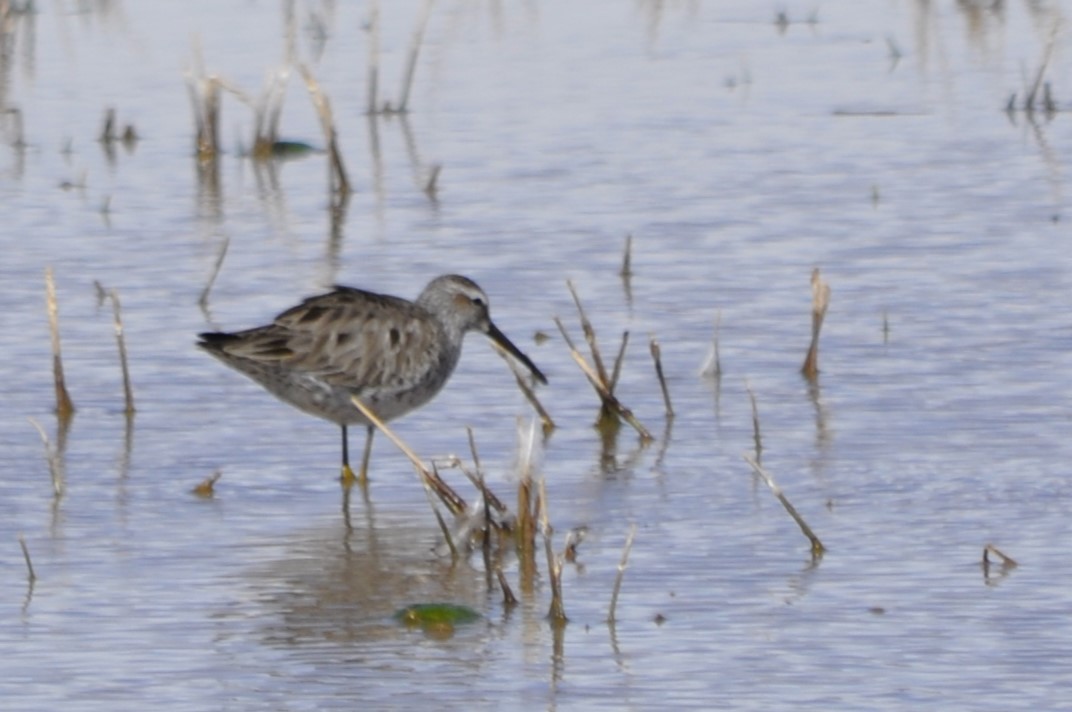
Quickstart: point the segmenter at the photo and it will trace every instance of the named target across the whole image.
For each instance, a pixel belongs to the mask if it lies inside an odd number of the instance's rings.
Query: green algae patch
[[[481,614],[469,607],[444,603],[426,603],[411,605],[397,611],[393,616],[395,620],[409,627],[420,627],[426,629],[450,629],[457,625],[476,622],[482,618]]]

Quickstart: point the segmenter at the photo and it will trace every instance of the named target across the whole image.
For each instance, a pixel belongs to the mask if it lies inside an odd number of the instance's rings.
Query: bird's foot
[[[343,465],[342,472],[340,476],[340,482],[343,488],[348,490],[356,484],[359,485],[362,491],[367,491],[368,485],[368,480],[367,471],[363,468],[357,476],[349,465]]]
[[[340,477],[340,484],[345,490],[349,490],[354,484],[358,482],[358,478],[350,467],[351,466],[343,464],[342,471]]]

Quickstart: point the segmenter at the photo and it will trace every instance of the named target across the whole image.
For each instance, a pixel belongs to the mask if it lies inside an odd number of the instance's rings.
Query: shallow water
[[[24,148],[8,114],[0,158],[0,311],[3,329],[0,510],[0,695],[12,709],[318,709],[429,706],[466,709],[715,706],[737,709],[1061,708],[1071,690],[1068,547],[1072,486],[1068,485],[1072,258],[1065,244],[1067,116],[1003,111],[1011,92],[1021,98],[1066,3],[874,3],[621,3],[435,4],[431,13],[407,117],[365,117],[369,6],[296,2],[296,49],[330,96],[354,193],[334,232],[322,154],[259,168],[239,154],[251,136],[251,110],[225,93],[218,186],[198,181],[184,72],[199,45],[205,67],[254,96],[285,55],[285,21],[277,3],[51,4],[15,21],[0,71],[0,103],[24,117]],[[192,347],[198,330],[247,328],[336,281],[411,297],[436,273],[468,273],[490,294],[497,323],[551,378],[541,397],[558,424],[542,460],[557,543],[575,526],[590,532],[563,576],[569,626],[557,632],[543,619],[551,597],[544,577],[528,592],[509,610],[487,585],[479,557],[452,565],[412,468],[383,437],[374,448],[371,502],[351,502],[349,530],[340,505],[337,428],[287,408]],[[439,398],[394,426],[421,455],[468,454],[465,426],[472,426],[492,487],[511,502],[518,419],[529,411],[502,362],[473,336],[458,371]],[[618,394],[657,438],[643,449],[628,426],[606,443],[592,426],[599,404],[556,333],[556,314],[581,339],[566,279],[572,280],[608,353],[632,333]],[[55,269],[67,380],[78,411],[63,443],[66,492],[56,499],[33,418],[57,441],[42,273]],[[382,98],[395,100],[419,4],[381,4]],[[754,451],[750,390],[756,397],[765,465],[829,549],[814,563],[805,538],[740,456]],[[441,600],[473,607],[485,617],[444,637],[400,626],[390,615],[410,603]],[[833,288],[814,388],[798,374],[810,333],[810,273],[817,266]],[[119,292],[138,412],[127,428],[110,306],[98,306],[94,281]],[[291,75],[282,123],[284,137],[324,144],[299,75]],[[111,158],[96,140],[106,106],[143,137]],[[1046,74],[1058,105],[1069,95],[1067,37],[1058,33]],[[677,417],[668,424],[646,344],[658,338]],[[638,527],[613,626],[604,621],[629,525]],[[987,542],[1021,563],[1012,570],[979,566]],[[722,379],[700,378],[717,322]],[[225,242],[228,251],[204,312],[197,304]],[[38,577],[29,589],[17,537],[24,534]],[[217,470],[216,497],[199,500],[189,490]],[[633,236],[632,279],[618,276],[627,234]],[[421,188],[433,165],[443,166],[434,201]],[[327,38],[319,55],[310,28],[323,25]]]

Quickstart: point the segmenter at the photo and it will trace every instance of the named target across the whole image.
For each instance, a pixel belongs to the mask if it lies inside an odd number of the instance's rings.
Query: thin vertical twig
[[[35,581],[37,577],[33,566],[28,548],[24,538],[22,534],[18,534],[18,539],[28,570],[28,579],[31,587]]]
[[[134,403],[126,349],[119,297],[116,290],[112,289],[109,294],[113,307],[114,326],[118,345],[124,389],[125,405],[125,412],[128,417],[133,415],[136,410]]]
[[[564,609],[561,577],[562,573],[562,561],[554,554],[552,545],[553,529],[549,521],[548,506],[546,495],[545,480],[540,477],[539,484],[539,497],[541,517],[541,530],[543,537],[548,566],[548,576],[550,581],[552,593],[552,599],[548,614],[548,618],[555,624],[560,625],[569,621]]]
[[[349,196],[351,188],[339,148],[330,102],[324,94],[314,76],[306,65],[300,63],[299,68],[314,106],[319,116],[327,147],[330,168],[332,192],[340,196]]]
[[[786,496],[779,485],[775,482],[772,476],[751,456],[744,454],[743,458],[764,481],[811,543],[811,553],[814,558],[821,557],[826,550],[824,546],[817,536],[791,503]]]
[[[616,621],[616,608],[621,586],[636,532],[637,528],[636,524],[632,523],[625,543],[620,561],[617,568],[617,573],[614,586],[612,592],[608,617],[608,623],[613,625]]]
[[[624,251],[622,266],[619,273],[622,278],[627,279],[633,275],[633,272],[631,266],[633,237],[630,233],[626,239],[626,243]]]
[[[716,315],[713,332],[711,348],[708,356],[701,368],[700,375],[705,378],[710,378],[717,379],[721,377],[722,369],[721,370],[719,343],[719,334],[721,322],[721,311],[719,310]]]
[[[76,410],[66,387],[62,362],[58,316],[58,305],[52,267],[48,266],[45,271],[47,308],[50,327],[56,407],[57,416],[63,421],[69,420]]]
[[[812,321],[811,340],[804,363],[801,369],[802,374],[809,380],[814,381],[819,375],[818,357],[819,336],[829,304],[831,291],[829,284],[822,279],[819,268],[814,268],[811,278],[812,300]]]
[[[199,296],[198,303],[203,310],[207,305],[210,292],[218,276],[229,248],[229,237],[223,239],[224,240],[207,283]]]
[[[756,459],[760,460],[763,448],[762,443],[760,425],[757,402],[753,391],[750,385],[746,382],[745,386],[751,403],[752,411],[753,436],[755,445]]]
[[[661,347],[653,335],[650,339],[650,351],[652,356],[657,377],[663,396],[665,407],[666,417],[673,417],[674,413],[669,392],[661,362]]]
[[[45,430],[34,418],[28,418],[29,422],[38,432],[41,438],[45,450],[46,462],[49,468],[55,498],[63,495],[65,489],[63,472],[58,451],[52,447],[51,443]]]
[[[424,0],[412,39],[404,73],[398,108],[398,113],[404,113],[408,111],[408,103],[424,33],[428,23],[434,0]]]
[[[366,111],[370,116],[377,113],[379,70],[380,35],[379,20],[379,0],[370,0],[369,17],[366,25],[369,36],[369,53],[367,107]]]

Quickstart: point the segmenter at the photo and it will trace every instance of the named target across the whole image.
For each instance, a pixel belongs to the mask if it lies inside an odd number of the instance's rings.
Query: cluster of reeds
[[[621,369],[629,340],[629,332],[624,330],[621,343],[611,371],[607,371],[598,343],[596,333],[571,282],[566,282],[578,311],[583,334],[588,345],[594,366],[580,353],[560,319],[556,316],[554,320],[574,360],[600,399],[601,404],[597,425],[601,431],[615,432],[623,420],[635,429],[643,443],[653,442],[654,438],[647,429],[636,417],[614,394],[621,373]]]
[[[45,274],[46,307],[50,334],[57,429],[56,443],[53,444],[45,428],[35,418],[29,418],[30,423],[40,436],[44,449],[45,461],[49,471],[55,505],[59,502],[66,490],[64,457],[67,435],[76,411],[75,405],[68,389],[63,365],[59,318],[59,306],[52,267],[46,267]],[[116,290],[106,290],[97,283],[98,305],[107,299],[112,303],[113,325],[117,341],[123,385],[127,426],[127,452],[129,452],[133,418],[135,409],[119,299]],[[36,577],[25,542],[20,535],[20,541],[29,573],[31,590]]]
[[[540,441],[535,420],[520,426],[517,509],[514,513],[490,488],[485,481],[473,434],[468,432],[473,466],[467,466],[460,458],[452,457],[443,463],[447,467],[459,469],[476,488],[479,497],[471,504],[441,477],[436,463],[427,464],[370,409],[355,396],[352,401],[377,430],[383,433],[411,462],[422,484],[443,537],[444,545],[453,558],[466,557],[477,550],[482,553],[490,585],[498,585],[502,592],[504,604],[511,605],[518,601],[504,573],[504,563],[513,556],[519,563],[520,587],[528,596],[534,591],[536,578],[537,532],[542,536],[548,563],[548,573],[552,594],[548,617],[553,623],[564,623],[566,619],[561,583],[562,562],[567,553],[555,554],[552,547],[553,531],[550,519],[544,480],[539,473]]]
[[[1011,118],[1016,112],[1023,112],[1029,120],[1034,120],[1036,115],[1041,114],[1047,119],[1052,119],[1059,110],[1057,103],[1053,96],[1050,82],[1045,80],[1045,75],[1051,61],[1058,33],[1059,26],[1055,24],[1043,51],[1043,56],[1032,80],[1025,88],[1022,101],[1014,91],[1008,98],[1005,109]]]

